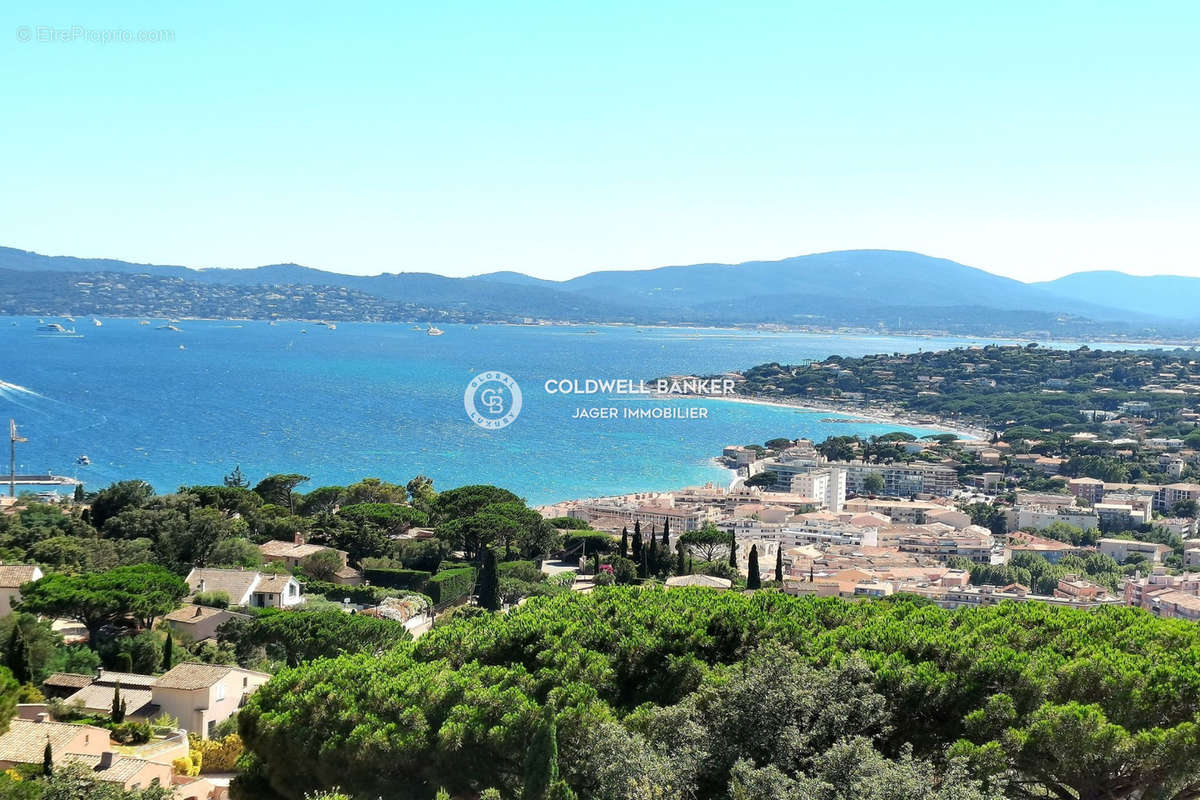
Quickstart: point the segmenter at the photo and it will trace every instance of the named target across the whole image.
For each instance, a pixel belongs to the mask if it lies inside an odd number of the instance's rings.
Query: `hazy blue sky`
[[[1,8],[0,244],[43,252],[205,266],[245,266],[286,261],[356,273],[425,270],[460,275],[505,268],[562,278],[590,270],[779,257],[832,249],[874,247],[918,250],[1031,281],[1091,267],[1200,275],[1197,234],[1200,217],[1200,2],[744,2],[478,2],[196,3],[8,2]],[[170,42],[88,42],[111,31],[169,31]]]

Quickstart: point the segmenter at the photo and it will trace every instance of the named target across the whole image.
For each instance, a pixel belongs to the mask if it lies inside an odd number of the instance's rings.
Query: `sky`
[[[1196,227],[1200,214],[1199,4],[1192,1],[808,2],[610,0],[606,2],[207,2],[190,4],[10,1],[0,5],[0,244],[45,253],[205,267],[243,267],[287,261],[354,274],[421,270],[461,276],[507,268],[558,280],[593,270],[778,258],[838,248],[913,249],[1031,282],[1090,268],[1200,276]]]

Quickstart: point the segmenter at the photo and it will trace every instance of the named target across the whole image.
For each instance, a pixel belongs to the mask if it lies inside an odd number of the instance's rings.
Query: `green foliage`
[[[589,530],[589,523],[585,520],[572,517],[557,517],[546,519],[550,525],[559,530]]]
[[[435,605],[447,605],[457,602],[470,594],[475,582],[475,570],[471,566],[441,571],[428,581],[427,588],[427,593],[432,599]]]
[[[228,593],[222,590],[195,592],[192,597],[192,602],[196,605],[224,609],[229,607],[231,603]]]
[[[562,539],[562,549],[577,556],[585,551],[589,556],[595,553],[607,554],[616,552],[618,548],[618,541],[608,533],[584,529],[577,529],[565,534]]]
[[[253,490],[266,504],[272,504],[287,508],[290,512],[294,513],[296,500],[295,488],[300,484],[308,481],[309,477],[299,474],[290,473],[269,476],[258,483]]]
[[[521,800],[549,800],[552,787],[559,782],[558,753],[555,713],[553,707],[547,706],[544,712],[543,719],[534,732],[525,756],[524,777]]]
[[[381,618],[346,613],[338,609],[314,611],[266,609],[254,617],[231,619],[218,628],[218,641],[232,645],[240,663],[251,663],[257,648],[264,648],[269,658],[285,661],[290,667],[302,662],[343,653],[364,652],[375,654],[411,638],[401,623]]]
[[[124,622],[131,619],[143,627],[148,627],[153,619],[176,608],[189,589],[182,579],[157,565],[144,564],[113,569],[106,572],[77,575],[53,574],[21,587],[21,608],[25,611],[76,620],[87,627],[93,638],[103,624]]]
[[[416,797],[431,783],[465,795],[491,786],[513,795],[522,786],[526,752],[547,704],[556,707],[559,777],[582,797],[810,798],[936,798],[957,786],[955,797],[1095,797],[1098,785],[1127,800],[1200,781],[1195,720],[1200,710],[1200,630],[1188,622],[1158,619],[1138,610],[1111,606],[1089,611],[1036,604],[1010,604],[952,612],[910,600],[876,603],[792,597],[773,591],[742,593],[612,587],[533,600],[505,614],[463,617],[381,654],[347,655],[280,673],[251,699],[240,715],[241,733],[274,789],[292,798],[321,786],[342,785],[352,794]]]
[[[490,611],[498,611],[501,607],[500,582],[495,553],[489,549],[484,553],[484,564],[479,574],[476,589],[479,606]]]
[[[413,570],[395,567],[368,567],[363,570],[364,578],[373,585],[389,588],[425,592],[432,576],[430,572],[419,570]]]

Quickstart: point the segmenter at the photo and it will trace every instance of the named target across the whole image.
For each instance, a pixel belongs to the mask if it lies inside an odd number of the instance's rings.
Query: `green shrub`
[[[364,578],[373,585],[389,588],[423,592],[432,575],[429,571],[394,568],[370,568],[364,570]]]
[[[471,566],[447,570],[443,570],[429,580],[427,587],[427,594],[432,598],[434,605],[441,605],[456,602],[469,595],[474,585],[475,571]]]
[[[587,555],[598,553],[611,553],[617,551],[620,540],[602,531],[580,530],[565,534],[563,538],[563,550],[570,552],[576,557],[586,551]]]
[[[120,744],[142,744],[148,742],[152,735],[152,728],[148,722],[127,721],[118,724],[110,725],[109,727],[112,738]]]
[[[588,530],[588,522],[584,520],[571,517],[562,517],[549,518],[547,522],[553,527],[560,530]]]
[[[196,605],[224,609],[229,607],[231,601],[227,592],[221,591],[213,591],[209,592],[199,592],[193,595],[192,602]]]

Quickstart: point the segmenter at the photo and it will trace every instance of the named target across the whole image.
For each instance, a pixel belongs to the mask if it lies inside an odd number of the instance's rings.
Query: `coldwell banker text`
[[[734,380],[726,378],[669,378],[649,381],[620,378],[614,379],[550,379],[545,382],[545,391],[550,394],[592,395],[596,394],[639,395],[655,394],[721,396],[734,394]]]
[[[723,396],[734,394],[734,381],[727,378],[688,378],[668,378],[649,381],[619,378],[611,379],[552,379],[545,382],[544,388],[548,394],[577,395]],[[578,420],[605,419],[643,419],[686,420],[707,419],[709,409],[702,407],[659,406],[655,407],[633,407],[594,406],[576,408],[570,418]]]

